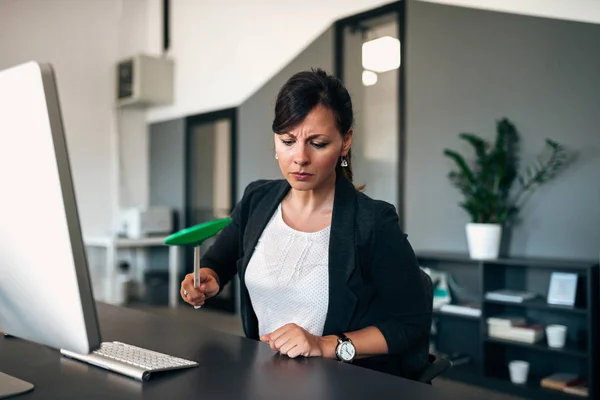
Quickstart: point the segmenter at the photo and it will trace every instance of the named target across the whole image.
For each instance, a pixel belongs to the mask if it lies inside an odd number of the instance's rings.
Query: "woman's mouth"
[[[305,181],[311,178],[313,175],[308,173],[300,172],[293,172],[292,175],[296,180],[301,181]]]

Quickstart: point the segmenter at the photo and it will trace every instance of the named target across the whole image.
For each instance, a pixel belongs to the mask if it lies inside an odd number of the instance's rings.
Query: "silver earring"
[[[278,160],[278,156],[279,155],[275,154],[275,159]]]
[[[341,166],[344,167],[348,167],[348,163],[346,158],[343,156],[342,155]]]

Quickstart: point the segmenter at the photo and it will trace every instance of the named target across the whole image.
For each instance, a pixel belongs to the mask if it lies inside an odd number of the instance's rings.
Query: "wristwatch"
[[[355,358],[356,352],[355,348],[351,340],[344,334],[340,334],[338,337],[338,343],[335,351],[337,359],[340,361],[349,363]]]

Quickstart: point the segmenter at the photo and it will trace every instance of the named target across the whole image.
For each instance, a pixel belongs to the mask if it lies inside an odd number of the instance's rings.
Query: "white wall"
[[[306,0],[301,2],[285,0],[171,0],[171,54],[175,61],[175,103],[171,106],[155,108],[148,113],[149,121],[154,122],[239,105],[278,72],[333,23],[336,19],[388,3],[388,0],[338,0],[334,1]],[[149,14],[149,19],[156,20],[161,17]]]
[[[114,85],[114,65],[119,58],[141,51],[157,54],[161,49],[162,0],[0,0],[0,69],[32,59],[52,61],[57,71],[68,142],[84,234],[103,233],[113,225],[118,206],[145,205],[148,197],[148,175],[146,119],[152,122],[239,105],[293,59],[336,19],[385,4],[387,0],[352,0],[295,2],[280,0],[171,0],[171,54],[176,63],[175,103],[168,107],[155,108],[148,111],[123,110],[117,113],[113,107]],[[600,23],[600,2],[595,0],[428,0],[433,2]]]
[[[142,108],[122,108],[116,110],[116,114],[119,142],[119,185],[118,189],[119,197],[119,206],[123,208],[148,205],[149,193],[149,176],[148,159],[149,155],[148,140],[148,130],[146,120],[147,109]],[[120,11],[119,20],[116,27],[118,29],[117,54],[119,59],[129,57],[138,52],[149,52],[152,48],[149,40],[155,40],[155,34],[162,38],[160,23],[158,27],[154,26],[147,16],[146,0],[118,0],[120,4]],[[158,41],[159,50],[162,42]]]
[[[84,235],[100,234],[110,229],[115,220],[118,199],[117,126],[123,132],[122,142],[125,150],[123,179],[128,188],[123,192],[126,202],[143,203],[147,197],[147,166],[145,146],[145,112],[126,112],[117,120],[113,106],[114,90],[114,68],[117,58],[144,48],[147,40],[145,6],[145,0],[53,0],[49,1],[29,0],[0,0],[0,69],[30,60],[50,62],[55,68],[76,192]]]
[[[83,2],[73,1],[24,1],[0,1],[0,69],[30,60],[51,62],[55,67],[76,191],[84,232],[97,232],[106,229],[112,217],[115,192],[115,182],[110,169],[113,162],[114,119],[110,106],[112,97],[110,67],[109,61],[116,58],[117,32],[115,28],[117,20],[117,4],[116,0]]]
[[[301,2],[286,0],[171,0],[171,55],[175,61],[175,103],[170,106],[151,109],[148,114],[148,120],[154,122],[239,105],[286,65],[333,22],[339,18],[392,2],[385,0],[342,0],[334,1],[308,0]],[[600,23],[600,1],[596,0],[428,0],[433,2],[532,15]],[[153,5],[148,15],[152,23],[160,22],[161,8]],[[160,47],[160,37],[156,37],[152,45],[155,49]],[[149,0],[156,3],[160,0]]]

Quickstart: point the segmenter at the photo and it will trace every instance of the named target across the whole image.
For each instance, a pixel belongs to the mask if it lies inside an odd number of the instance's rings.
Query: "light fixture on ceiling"
[[[363,43],[362,48],[362,65],[364,69],[380,73],[393,70],[399,68],[400,64],[400,41],[397,39],[390,36],[385,36]]]
[[[378,77],[376,73],[372,71],[366,70],[362,72],[362,82],[364,86],[371,86],[376,84],[378,80]]]

